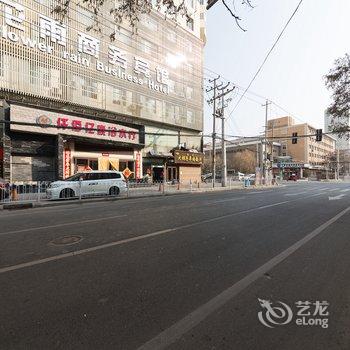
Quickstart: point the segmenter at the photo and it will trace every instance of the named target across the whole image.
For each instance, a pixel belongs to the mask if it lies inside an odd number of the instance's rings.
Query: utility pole
[[[226,187],[227,185],[227,159],[226,150],[225,129],[225,124],[224,109],[228,106],[225,102],[225,96],[231,92],[235,89],[235,87],[229,88],[230,82],[223,87],[223,88],[219,89],[221,93],[220,94],[217,98],[221,98],[221,109],[217,111],[217,116],[221,118],[222,125],[221,130],[221,147],[222,163],[221,176],[222,182],[221,180],[222,187]]]
[[[210,83],[213,83],[213,87],[205,91],[209,92],[213,91],[213,98],[207,102],[213,102],[213,122],[212,141],[212,185],[213,189],[215,187],[216,171],[216,108],[217,90],[221,85],[222,87],[222,83],[221,82],[218,86],[217,82],[220,78],[220,74],[217,78],[209,80]]]
[[[263,152],[263,172],[265,180],[265,184],[267,184],[268,174],[269,169],[267,163],[267,141],[268,121],[268,107],[271,103],[270,101],[266,100],[265,104],[261,105],[265,107],[265,131],[264,135]]]
[[[336,150],[337,154],[336,158],[337,156],[336,171],[336,180],[339,180],[340,174],[340,153],[339,149]]]

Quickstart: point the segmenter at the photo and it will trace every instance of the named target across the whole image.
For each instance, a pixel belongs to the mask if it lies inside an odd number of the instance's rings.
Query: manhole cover
[[[68,245],[77,243],[82,240],[82,237],[80,236],[63,236],[65,237],[60,237],[55,239],[50,242],[50,244],[57,245]]]

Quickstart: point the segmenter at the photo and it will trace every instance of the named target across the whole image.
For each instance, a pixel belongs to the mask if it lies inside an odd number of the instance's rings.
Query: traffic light
[[[297,139],[298,141],[297,137],[298,133],[297,132],[293,132],[295,133],[292,133],[292,144],[297,144]]]
[[[317,129],[316,132],[316,141],[318,142],[322,141],[322,129]]]

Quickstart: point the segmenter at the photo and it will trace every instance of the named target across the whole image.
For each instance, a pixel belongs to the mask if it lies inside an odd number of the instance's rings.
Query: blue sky
[[[333,65],[335,59],[349,52],[350,20],[350,0],[304,0],[300,8],[262,70],[250,89],[254,93],[271,99],[301,121],[306,121],[317,127],[323,127],[324,111],[330,101],[330,93],[325,87],[323,77]],[[246,87],[288,19],[300,0],[251,0],[257,6],[253,9],[240,6],[240,0],[236,0],[236,7],[242,19],[241,24],[246,28],[247,32],[240,31],[220,1],[207,12],[207,43],[205,49],[204,67],[214,71],[242,87]],[[246,95],[257,102],[244,98],[226,123],[227,134],[250,136],[263,131],[265,109],[261,105],[265,100],[251,94]],[[210,134],[212,121],[211,110],[205,102],[205,132]],[[272,104],[269,113],[270,118],[288,114]],[[228,115],[238,99],[237,95],[226,110]],[[205,68],[205,76],[211,75]],[[232,5],[232,0],[226,2]]]

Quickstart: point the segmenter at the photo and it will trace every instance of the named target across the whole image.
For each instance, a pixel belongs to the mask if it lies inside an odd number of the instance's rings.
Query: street
[[[350,183],[293,182],[273,188],[198,193],[94,203],[75,203],[54,207],[0,212],[0,349],[245,349],[350,349],[350,343],[350,239]],[[328,318],[328,327],[315,324],[297,324],[298,301],[326,301],[330,305],[315,317]],[[264,311],[259,300],[271,301],[275,306],[288,305],[294,314],[291,320],[282,319],[283,309],[276,310],[275,322],[261,321],[257,314]]]

